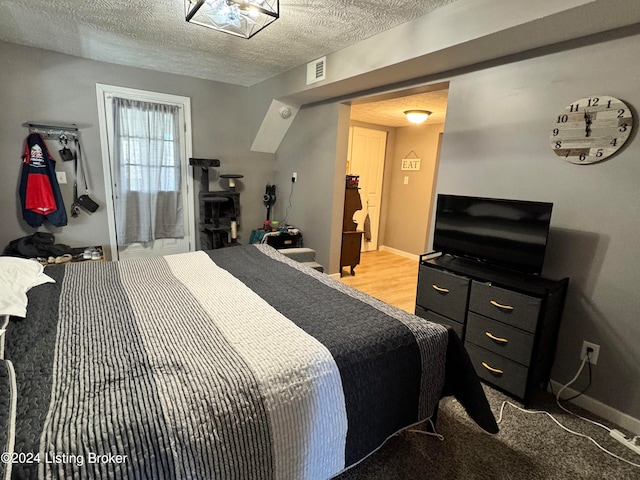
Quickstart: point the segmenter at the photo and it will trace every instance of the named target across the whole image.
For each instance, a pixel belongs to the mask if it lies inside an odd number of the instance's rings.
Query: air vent
[[[306,84],[309,85],[320,81],[326,79],[326,56],[318,59],[307,64],[307,80]]]

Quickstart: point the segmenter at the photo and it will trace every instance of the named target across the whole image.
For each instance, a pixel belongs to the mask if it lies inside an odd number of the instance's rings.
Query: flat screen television
[[[476,197],[445,194],[438,194],[434,234],[434,250],[442,253],[473,260],[493,266],[524,273],[540,275],[542,268],[546,249],[553,203]]]

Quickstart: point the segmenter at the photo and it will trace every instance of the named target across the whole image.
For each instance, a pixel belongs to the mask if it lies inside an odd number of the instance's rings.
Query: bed
[[[441,396],[455,395],[480,427],[493,434],[498,430],[477,377],[458,338],[449,330],[383,303],[284,256],[267,245],[252,245],[139,260],[115,262],[86,262],[46,267],[46,275],[56,282],[42,283],[29,290],[26,318],[12,317],[5,332],[5,364],[10,364],[0,379],[14,377],[14,422],[5,420],[9,433],[0,439],[12,447],[14,463],[2,467],[16,478],[97,478],[328,479],[363,460],[395,433],[433,417]]]

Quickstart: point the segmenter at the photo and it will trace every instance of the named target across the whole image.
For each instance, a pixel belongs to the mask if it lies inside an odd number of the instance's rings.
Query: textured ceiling
[[[429,92],[406,96],[402,96],[379,101],[355,104],[351,106],[351,120],[352,120],[393,127],[406,127],[414,124],[409,123],[404,114],[404,111],[414,109],[431,111],[432,113],[424,124],[441,124],[445,122],[448,92],[446,89]]]
[[[280,0],[280,18],[248,41],[185,22],[184,0],[0,0],[0,40],[106,62],[167,72],[249,86],[428,13],[456,0]]]

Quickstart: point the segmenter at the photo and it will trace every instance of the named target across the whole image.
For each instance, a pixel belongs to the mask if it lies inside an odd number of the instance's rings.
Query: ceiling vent
[[[318,59],[307,64],[307,80],[306,84],[308,85],[324,80],[326,77],[326,57],[322,57]]]

